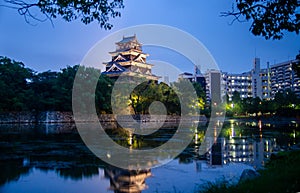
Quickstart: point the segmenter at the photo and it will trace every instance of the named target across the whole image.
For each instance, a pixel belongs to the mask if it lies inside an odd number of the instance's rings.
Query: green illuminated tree
[[[146,114],[150,113],[148,111],[149,107],[154,101],[158,101],[162,102],[165,106],[168,114],[179,114],[180,112],[180,106],[179,99],[173,88],[164,83],[157,84],[157,83],[153,81],[147,82],[149,81],[145,81],[134,89],[130,96],[131,103],[131,107],[133,108],[135,114]]]

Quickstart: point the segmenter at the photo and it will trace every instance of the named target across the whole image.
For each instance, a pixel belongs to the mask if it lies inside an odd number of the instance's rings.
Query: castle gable
[[[146,63],[144,57],[143,59],[142,55],[138,55],[134,60],[134,61],[144,63]]]
[[[113,60],[114,62],[119,61],[126,61],[126,58],[120,54]]]
[[[105,71],[108,72],[122,72],[126,71],[126,69],[120,65],[116,63],[113,63],[109,69]]]

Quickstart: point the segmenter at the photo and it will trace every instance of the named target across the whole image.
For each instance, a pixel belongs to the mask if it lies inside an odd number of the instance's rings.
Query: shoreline
[[[75,123],[76,118],[76,122],[95,122],[99,121],[104,123],[111,122],[130,122],[131,117],[132,118],[137,121],[142,122],[154,122],[179,123],[180,121],[185,122],[195,122],[206,123],[210,121],[210,118],[208,118],[204,115],[196,116],[186,116],[182,117],[178,115],[167,115],[164,120],[164,116],[158,115],[152,115],[152,121],[150,115],[126,115],[118,116],[111,114],[100,114],[96,117],[93,115],[85,115],[74,117],[72,112],[53,111],[35,112],[26,112],[0,112],[0,124],[30,124],[53,123]],[[299,117],[291,117],[274,116],[270,117],[225,117],[225,121],[235,120],[240,121],[261,121],[265,123],[290,122],[295,124],[300,122]]]
[[[85,122],[98,122],[98,121],[106,123],[109,122],[130,122],[130,118],[140,122],[149,122],[154,123],[158,122],[175,123],[179,123],[180,121],[185,122],[198,122],[205,123],[209,120],[203,115],[197,116],[186,116],[182,117],[178,115],[167,115],[166,117],[159,115],[152,115],[152,117],[149,115],[123,115],[119,116],[111,114],[100,114],[96,117],[93,115],[88,115],[76,116],[75,118],[72,112],[50,111],[43,112],[38,112],[40,113],[32,112],[10,112],[0,113],[0,124],[29,124],[52,123],[71,123],[80,122],[84,123]]]
[[[257,175],[249,175],[245,178],[241,180],[241,178],[237,184],[230,184],[225,181],[207,184],[202,190],[197,190],[194,192],[201,193],[216,193],[245,192],[299,192],[298,174],[300,170],[299,164],[300,156],[300,149],[298,148],[293,150],[283,152],[279,152],[273,155],[266,165],[264,169],[258,170]]]

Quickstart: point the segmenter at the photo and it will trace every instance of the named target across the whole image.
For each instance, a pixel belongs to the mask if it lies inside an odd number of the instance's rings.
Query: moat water
[[[16,193],[29,192],[33,193],[86,192],[92,193],[113,192],[193,192],[206,186],[207,182],[215,182],[226,180],[230,183],[236,183],[244,169],[261,169],[274,152],[289,150],[300,141],[299,123],[295,121],[282,121],[240,120],[226,120],[222,126],[222,130],[219,136],[205,142],[212,145],[206,154],[200,156],[199,148],[203,142],[206,126],[204,125],[193,128],[186,128],[194,130],[194,137],[189,146],[178,156],[167,164],[147,170],[129,171],[111,166],[98,158],[85,146],[77,132],[75,125],[69,124],[19,125],[0,125],[0,193]],[[152,147],[168,140],[176,128],[172,127],[167,127],[158,132],[155,137],[144,139],[135,139],[134,144],[138,144],[143,147]],[[118,143],[128,147],[133,144],[127,144],[127,136],[116,128],[110,128],[107,132],[111,136],[116,138]]]

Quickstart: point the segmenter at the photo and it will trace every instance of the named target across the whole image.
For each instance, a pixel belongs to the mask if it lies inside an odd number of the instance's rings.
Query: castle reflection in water
[[[145,179],[151,176],[151,172],[150,169],[144,170],[126,170],[114,167],[109,167],[105,168],[105,177],[108,177],[110,180],[110,187],[109,189],[114,191],[116,193],[138,193],[147,188],[147,186],[145,182]]]

